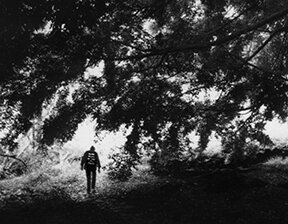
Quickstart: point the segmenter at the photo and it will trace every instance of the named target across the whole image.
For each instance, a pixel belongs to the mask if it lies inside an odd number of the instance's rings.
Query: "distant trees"
[[[247,142],[256,141],[267,144],[271,142],[263,132],[265,122],[276,116],[284,120],[287,116],[287,27],[288,3],[283,0],[255,0],[251,1],[221,0],[206,1],[186,0],[139,0],[135,1],[93,0],[58,1],[54,0],[41,1],[33,0],[4,0],[0,2],[1,13],[0,50],[1,130],[9,130],[0,142],[12,149],[19,134],[27,132],[32,125],[32,120],[41,117],[44,108],[52,105],[52,112],[44,118],[42,144],[52,144],[57,139],[64,142],[72,138],[78,124],[90,114],[98,123],[96,131],[106,130],[113,131],[123,125],[133,128],[127,139],[125,148],[136,161],[139,157],[138,152],[140,144],[148,150],[166,150],[172,155],[177,155],[181,150],[189,147],[188,135],[195,130],[200,137],[198,150],[203,151],[206,147],[212,132],[223,139],[223,145],[236,154]],[[88,77],[83,75],[87,68],[103,63],[103,74]],[[205,93],[213,92],[217,97],[204,100],[198,98]]]

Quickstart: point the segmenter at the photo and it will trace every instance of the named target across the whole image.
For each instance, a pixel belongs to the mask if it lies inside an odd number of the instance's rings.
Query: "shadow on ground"
[[[8,204],[0,211],[0,223],[3,224],[20,224],[28,223],[32,224],[37,223],[50,224],[67,223],[71,224],[78,223],[97,223],[101,224],[110,223],[152,224],[165,223],[170,224],[174,223],[221,224],[242,224],[288,223],[288,190],[285,184],[274,185],[262,180],[255,175],[251,176],[232,171],[220,171],[212,174],[201,177],[172,177],[153,185],[146,183],[124,192],[116,194],[104,193],[79,201],[74,201],[67,198],[40,199],[28,204],[16,202]]]

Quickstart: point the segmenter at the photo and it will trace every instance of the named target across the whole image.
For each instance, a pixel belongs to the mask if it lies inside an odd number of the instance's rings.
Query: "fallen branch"
[[[28,167],[26,163],[22,160],[18,158],[14,155],[10,155],[0,154],[0,156],[5,157],[12,158],[19,161],[20,162],[27,168]]]

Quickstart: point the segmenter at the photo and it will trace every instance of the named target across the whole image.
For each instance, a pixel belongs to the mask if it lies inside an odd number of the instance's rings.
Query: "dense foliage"
[[[13,150],[18,136],[28,131],[37,119],[43,121],[41,144],[53,144],[56,140],[63,142],[71,139],[79,123],[89,115],[97,120],[96,132],[104,130],[113,131],[124,125],[132,130],[124,147],[133,159],[138,159],[138,149],[143,145],[152,152],[172,155],[176,157],[183,148],[189,148],[189,134],[194,131],[199,135],[199,152],[203,151],[207,146],[211,133],[215,132],[222,140],[225,149],[239,154],[244,145],[255,141],[266,144],[270,143],[269,139],[263,132],[265,122],[276,116],[284,120],[287,116],[287,35],[288,3],[283,0],[247,0],[243,1],[233,0],[138,0],[134,1],[128,0],[61,0],[3,0],[0,4],[1,8],[0,19],[0,50],[1,128],[5,134],[1,143]],[[103,72],[95,75],[86,75],[86,68],[98,66],[103,68]],[[202,99],[205,93],[216,96]]]

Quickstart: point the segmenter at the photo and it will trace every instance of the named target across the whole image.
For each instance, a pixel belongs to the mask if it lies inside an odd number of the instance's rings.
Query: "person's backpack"
[[[86,164],[91,165],[96,165],[97,161],[97,153],[95,152],[88,152],[87,155],[87,159]]]

